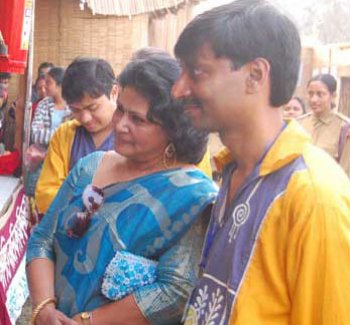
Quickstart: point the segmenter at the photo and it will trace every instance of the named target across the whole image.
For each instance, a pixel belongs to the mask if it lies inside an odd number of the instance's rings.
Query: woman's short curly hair
[[[183,105],[181,101],[174,100],[171,95],[171,90],[181,71],[179,64],[176,60],[170,57],[162,55],[153,55],[145,59],[140,59],[130,62],[120,74],[118,80],[119,86],[122,88],[131,87],[144,97],[149,102],[149,110],[147,115],[148,121],[160,123],[176,149],[176,156],[179,161],[189,163],[196,163],[200,162],[206,152],[208,137],[208,133],[194,128],[189,117],[183,112]]]

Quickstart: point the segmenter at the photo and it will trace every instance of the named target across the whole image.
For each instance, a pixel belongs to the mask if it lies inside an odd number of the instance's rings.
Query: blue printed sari
[[[71,218],[83,209],[82,194],[86,186],[90,184],[103,153],[96,152],[80,160],[63,185],[47,213],[32,235],[28,244],[27,263],[37,258],[49,258],[55,263],[55,293],[57,300],[57,308],[69,316],[88,310],[92,310],[111,301],[101,295],[101,286],[105,269],[118,250],[126,250],[134,254],[158,261],[156,282],[139,288],[133,292],[134,299],[142,312],[152,324],[174,324],[179,322],[186,301],[197,279],[197,266],[204,236],[203,223],[200,217],[206,207],[214,201],[218,188],[197,168],[182,168],[163,171],[140,177],[131,181],[114,184],[104,188],[104,202],[100,209],[92,216],[90,225],[86,233],[79,239],[68,236],[68,226]]]

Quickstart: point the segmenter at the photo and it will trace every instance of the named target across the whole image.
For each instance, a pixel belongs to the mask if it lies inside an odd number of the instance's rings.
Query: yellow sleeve
[[[297,221],[292,229],[286,250],[287,254],[286,265],[286,275],[289,283],[288,287],[291,306],[290,324],[307,325],[313,324],[322,325],[342,325],[349,324],[350,290],[350,199],[345,197],[340,198],[339,191],[336,195],[320,198],[304,195],[298,209]]]
[[[208,148],[203,158],[197,165],[197,167],[203,171],[209,178],[212,178],[212,170],[210,160],[210,154]]]
[[[216,171],[222,173],[224,166],[229,163],[232,159],[232,157],[230,153],[228,148],[225,147],[218,152],[218,153],[214,155],[213,160],[215,164]]]
[[[51,139],[46,157],[45,158],[42,170],[36,186],[35,195],[35,202],[40,213],[45,213],[56,195],[59,189],[69,172],[70,152],[75,132],[75,127],[74,121],[70,121],[61,125],[56,131]]]

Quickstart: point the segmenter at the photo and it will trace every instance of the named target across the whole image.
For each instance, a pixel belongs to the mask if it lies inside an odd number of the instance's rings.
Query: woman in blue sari
[[[113,120],[116,135],[115,152],[97,152],[80,160],[70,174],[41,222],[34,231],[28,243],[27,258],[27,275],[33,306],[33,324],[95,324],[179,324],[188,297],[197,279],[198,264],[205,230],[205,213],[210,207],[216,196],[217,188],[205,174],[194,166],[201,160],[206,150],[207,134],[193,129],[180,104],[171,99],[171,88],[180,73],[180,67],[174,59],[164,56],[154,56],[150,58],[129,63],[119,77],[120,92],[116,111]]]

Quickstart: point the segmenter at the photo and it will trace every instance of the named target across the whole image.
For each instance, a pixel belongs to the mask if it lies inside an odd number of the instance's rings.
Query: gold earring
[[[173,143],[169,143],[165,149],[163,155],[163,164],[165,168],[169,168],[174,165],[175,165],[176,161],[176,149]]]

